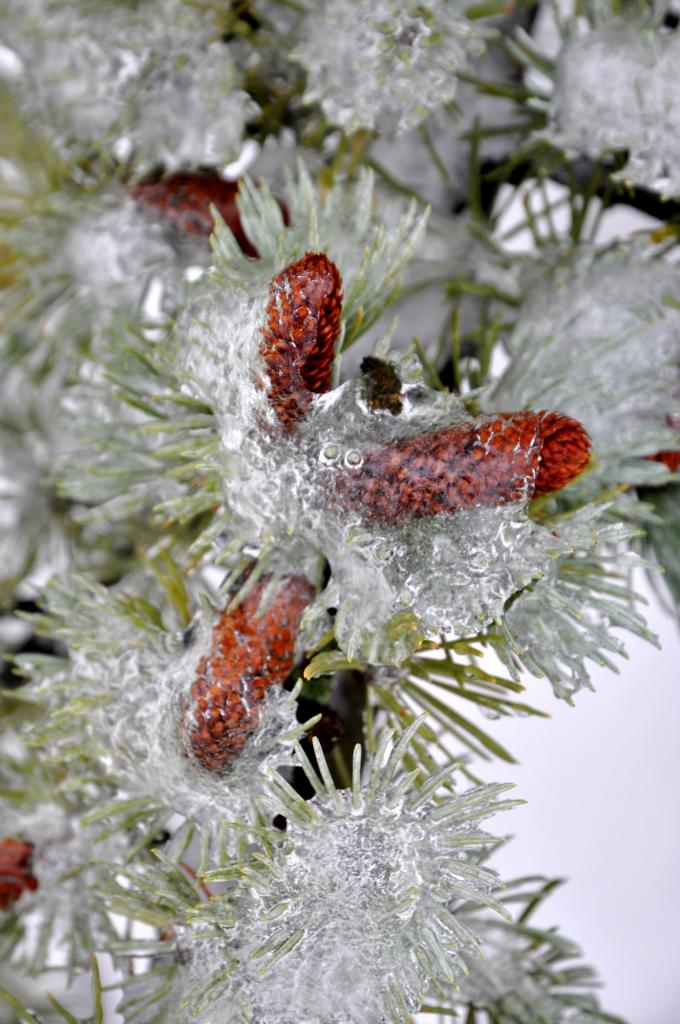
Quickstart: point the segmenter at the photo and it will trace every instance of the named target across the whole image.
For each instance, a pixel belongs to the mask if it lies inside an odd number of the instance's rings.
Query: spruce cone
[[[0,839],[0,910],[6,910],[20,898],[24,891],[35,891],[39,884],[32,871],[33,844],[11,838]]]
[[[589,459],[590,441],[584,428],[576,421],[557,413],[500,413],[480,424],[465,424],[384,444],[366,456],[356,469],[344,469],[337,479],[337,494],[345,510],[360,513],[363,520],[393,522],[468,509],[500,506],[561,488],[583,470]]]
[[[263,338],[260,347],[269,383],[268,394],[285,434],[294,433],[298,422],[305,416],[313,395],[327,392],[331,386],[331,374],[342,309],[342,281],[338,268],[324,253],[307,253],[301,259],[285,268],[273,280],[270,287],[266,326],[262,329]]]
[[[283,684],[293,666],[296,640],[302,614],[315,595],[314,587],[304,575],[291,575],[283,578],[273,599],[259,618],[257,613],[264,590],[271,577],[263,577],[234,611],[222,611],[213,629],[210,650],[198,663],[189,703],[183,710],[180,728],[185,753],[211,772],[224,770],[240,753],[251,734],[258,726],[267,691],[273,686]]]
[[[675,472],[680,468],[680,450],[662,450],[652,455],[648,456],[647,458],[652,461],[658,461],[664,463],[670,471]]]
[[[216,175],[205,172],[181,172],[166,177],[158,173],[140,183],[128,186],[128,190],[140,207],[163,219],[179,234],[208,237],[214,229],[214,222],[209,205],[214,205],[231,231],[244,254],[257,259],[258,254],[243,231],[236,201],[239,186],[237,181],[226,181]]]

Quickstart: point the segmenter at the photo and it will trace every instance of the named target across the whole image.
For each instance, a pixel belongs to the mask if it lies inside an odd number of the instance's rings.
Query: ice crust
[[[603,460],[616,460],[628,456],[642,456],[679,446],[680,434],[669,425],[680,412],[680,267],[656,256],[649,246],[620,246],[601,252],[584,249],[545,270],[536,266],[525,278],[524,297],[515,329],[507,342],[512,362],[485,403],[488,409],[517,408],[553,408],[578,418],[590,433],[596,454]],[[645,469],[657,468],[662,476],[661,467],[647,462]]]
[[[477,826],[496,809],[492,794],[481,789],[457,796],[447,792],[443,802],[422,798],[401,772],[392,779],[394,766],[380,758],[357,801],[349,791],[323,792],[297,814],[281,807],[289,821],[285,838],[257,872],[230,892],[222,909],[214,903],[211,915],[223,937],[201,941],[201,925],[182,949],[188,962],[180,988],[187,1001],[181,1012],[195,1012],[197,1024],[234,1024],[248,1018],[263,1024],[375,1024],[405,1020],[417,1010],[430,972],[442,980],[448,969],[455,975],[463,968],[457,953],[466,948],[474,952],[475,939],[444,910],[444,900],[464,895],[473,904],[486,901],[496,877],[478,865],[470,849],[490,841]],[[197,993],[213,971],[218,982],[202,1002]],[[275,950],[291,935],[298,940],[280,960]]]
[[[391,0],[320,0],[309,8],[302,30],[302,37],[291,53],[307,70],[306,102],[320,104],[327,120],[349,131],[367,127],[389,134],[407,130],[423,120],[431,110],[451,101],[457,92],[456,71],[467,69],[471,57],[480,55],[484,48],[484,33],[476,22],[468,20],[464,13],[466,5],[458,0],[433,0],[423,5],[407,5]]]
[[[627,626],[626,611],[614,603],[592,598],[591,591],[559,577],[557,565],[553,565],[550,572],[531,588],[520,593],[504,615],[504,627],[509,633],[525,667],[535,675],[549,678],[556,696],[571,702],[574,694],[583,688],[593,688],[587,665],[588,660],[617,669],[608,656],[612,653],[626,657],[624,644],[611,632],[612,627]],[[511,670],[516,668],[512,653],[508,650],[499,652]],[[573,568],[578,572],[578,560],[574,560]],[[640,620],[637,632],[645,621]]]
[[[23,70],[15,85],[26,116],[38,131],[48,135],[63,155],[72,157],[100,146],[129,158],[140,171],[162,163],[169,170],[188,165],[224,163],[236,158],[241,146],[244,123],[254,105],[238,87],[236,69],[210,15],[178,0],[160,0],[136,4],[110,2],[71,4],[58,0],[44,0],[26,5],[11,0],[6,19],[0,18],[0,34],[21,59]]]
[[[582,153],[594,159],[616,150],[628,150],[628,162],[616,176],[620,180],[661,192],[665,197],[680,196],[680,94],[678,90],[678,68],[680,64],[680,39],[676,33],[648,28],[638,24],[615,20],[596,28],[587,34],[569,37],[557,57],[553,96],[550,104],[547,137],[570,152]]]

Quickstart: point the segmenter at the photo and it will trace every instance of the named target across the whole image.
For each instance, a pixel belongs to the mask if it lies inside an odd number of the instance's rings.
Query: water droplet
[[[353,468],[358,468],[363,462],[363,455],[357,449],[353,449],[346,452],[344,461],[347,466]]]
[[[395,550],[394,546],[381,541],[375,544],[373,548],[373,554],[375,559],[380,562],[386,562],[391,560],[395,554]]]
[[[340,452],[339,445],[332,443],[325,446],[321,453],[320,457],[322,462],[331,463],[338,459]]]

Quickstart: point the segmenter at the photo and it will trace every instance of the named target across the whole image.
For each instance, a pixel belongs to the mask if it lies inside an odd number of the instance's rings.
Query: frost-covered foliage
[[[655,643],[656,639],[631,598],[627,577],[632,569],[644,563],[628,549],[630,542],[641,533],[640,522],[649,528],[659,545],[668,545],[670,539],[653,519],[648,505],[628,500],[617,507],[614,515],[607,503],[540,518],[541,531],[550,536],[558,531],[565,545],[561,553],[555,548],[540,575],[499,603],[497,612],[478,633],[481,643],[491,645],[512,676],[510,680],[487,674],[475,665],[482,650],[470,649],[463,640],[443,644],[446,654],[422,652],[411,657],[398,669],[372,669],[368,675],[387,709],[403,713],[411,701],[459,731],[458,740],[474,747],[478,742],[492,754],[510,760],[506,751],[456,711],[449,714],[452,696],[479,704],[492,717],[516,713],[532,713],[532,708],[513,702],[507,691],[520,690],[521,672],[527,671],[550,682],[556,696],[570,702],[580,689],[592,687],[588,662],[619,671],[611,655],[626,657],[625,643],[611,629],[621,629]],[[307,670],[312,677],[332,666],[335,655],[320,654]],[[444,702],[429,687],[442,685],[448,695]],[[620,513],[628,522],[616,521]],[[492,580],[490,564],[485,572]],[[481,583],[477,582],[478,592],[484,593]],[[472,664],[465,657],[472,652]],[[468,585],[473,590],[474,578]]]
[[[580,1024],[608,1021],[615,1024],[618,1019],[602,1011],[596,998],[589,990],[598,984],[594,971],[580,962],[581,950],[556,930],[538,928],[530,919],[558,883],[538,878],[530,878],[509,883],[507,892],[500,895],[502,903],[513,910],[515,921],[504,921],[482,909],[467,908],[463,915],[481,940],[482,957],[463,956],[469,973],[460,982],[460,992],[453,1004],[462,1013],[471,1005],[475,1010],[475,1020],[497,1024]]]
[[[34,617],[38,627],[59,638],[68,647],[68,661],[48,676],[32,668],[30,655],[20,661],[37,678],[31,696],[46,707],[49,716],[32,729],[33,743],[48,744],[59,760],[67,764],[73,757],[72,745],[74,733],[100,778],[113,788],[112,795],[124,801],[130,796],[157,818],[175,812],[202,825],[206,844],[216,844],[224,820],[253,820],[255,799],[263,790],[263,770],[291,760],[292,742],[303,730],[296,718],[296,696],[274,687],[267,695],[262,712],[238,757],[221,772],[209,771],[192,756],[186,741],[186,723],[193,701],[192,688],[199,674],[201,660],[210,656],[210,640],[217,614],[205,603],[193,617],[187,631],[164,629],[160,611],[140,594],[117,593],[82,579],[70,585],[53,583],[48,590],[47,615]],[[184,594],[177,599],[186,616],[189,598]]]
[[[378,522],[344,501],[354,473],[385,444],[435,434],[439,428],[468,430],[487,421],[471,418],[458,398],[426,388],[415,363],[405,359],[400,384],[401,414],[370,408],[364,378],[353,379],[314,401],[294,437],[281,437],[266,395],[261,386],[260,327],[264,320],[263,302],[251,306],[250,319],[234,326],[241,333],[225,353],[222,339],[229,336],[219,292],[212,286],[208,301],[221,318],[207,331],[208,316],[197,314],[196,327],[190,329],[192,374],[182,376],[197,398],[213,406],[219,446],[205,453],[225,510],[207,530],[225,553],[244,540],[257,544],[262,560],[292,539],[300,553],[323,555],[330,563],[332,578],[316,609],[336,608],[335,636],[351,658],[379,663],[401,661],[426,637],[474,634],[500,615],[507,598],[547,572],[552,560],[584,543],[578,527],[553,525],[548,532],[526,515],[534,481],[529,470],[512,501],[484,508],[484,501],[456,513]],[[482,489],[485,470],[482,463],[477,484]],[[172,496],[167,507],[180,500]]]
[[[610,655],[626,656],[625,643],[611,632],[612,628],[624,629],[653,643],[657,640],[632,602],[626,574],[637,562],[621,545],[641,532],[636,526],[609,522],[591,523],[591,543],[593,547],[599,542],[601,554],[588,552],[585,542],[581,553],[554,563],[544,577],[520,593],[508,607],[489,635],[497,652],[516,679],[522,667],[538,677],[547,677],[558,697],[571,701],[573,694],[584,687],[591,687],[587,661],[619,671]],[[619,545],[611,554],[607,556],[607,542]]]
[[[655,249],[641,242],[634,245],[617,245],[602,251],[582,248],[547,266],[541,263],[529,267],[524,279],[524,295],[515,327],[508,340],[511,363],[485,402],[487,408],[557,408],[580,419],[588,429],[603,472],[616,481],[662,481],[667,472],[662,464],[639,459],[680,445],[680,317],[677,264],[659,256]],[[622,470],[621,460],[639,457],[636,463]]]
[[[146,3],[95,0],[75,5],[58,0],[10,1],[0,21],[0,36],[20,60],[21,67],[12,82],[28,121],[38,134],[46,134],[63,155],[72,158],[103,150],[132,162],[137,169],[150,169],[159,163],[168,168],[225,163],[237,157],[242,141],[244,123],[255,107],[239,86],[239,77],[228,48],[220,41],[218,27],[210,14],[180,0],[156,0]]]
[[[179,252],[169,229],[161,219],[141,210],[120,182],[92,182],[92,187],[84,194],[73,179],[65,176],[49,175],[38,181],[27,179],[20,164],[7,161],[0,168],[0,195],[9,222],[5,237],[17,269],[16,280],[8,291],[8,326],[15,329],[15,347],[21,344],[20,332],[38,332],[39,345],[31,334],[23,343],[31,352],[27,362],[35,367],[58,356],[61,366],[68,365],[68,354],[88,346],[93,332],[109,326],[116,316],[131,319],[142,314],[145,300],[154,286],[154,314],[171,311],[180,294],[181,274],[186,265],[207,263],[207,246],[187,244]]]
[[[437,428],[473,425],[474,421],[455,397],[427,389],[411,362],[412,382],[401,386],[403,409],[399,416],[369,408],[362,379],[351,380],[317,400],[292,440],[277,435],[265,395],[256,387],[259,340],[257,321],[251,327],[250,340],[236,347],[243,367],[226,375],[218,385],[221,394],[216,414],[226,505],[231,513],[231,528],[265,546],[279,544],[290,535],[327,557],[333,574],[322,601],[337,609],[336,636],[351,658],[376,662],[402,661],[423,635],[435,639],[440,633],[473,634],[499,614],[508,596],[545,572],[552,558],[572,548],[568,530],[563,538],[558,531],[545,532],[526,517],[532,482],[528,476],[523,495],[515,502],[496,508],[475,508],[419,520],[391,523],[367,521],[360,510],[343,510],[341,487],[383,443],[433,433]]]
[[[287,198],[293,228],[285,228],[280,205],[267,189],[244,185],[241,205],[243,227],[262,256],[259,261],[248,260],[224,226],[217,229],[214,270],[196,285],[190,304],[179,318],[173,346],[157,346],[163,372],[131,394],[131,404],[142,408],[163,382],[204,412],[174,424],[162,403],[132,455],[129,500],[155,501],[158,512],[188,518],[211,509],[214,518],[194,543],[193,551],[213,550],[239,573],[238,549],[254,544],[263,569],[271,555],[286,548],[289,566],[297,559],[325,557],[331,570],[330,582],[306,617],[311,621],[328,609],[335,609],[334,635],[349,659],[376,664],[400,663],[425,640],[474,635],[501,620],[507,600],[534,582],[556,574],[555,560],[592,547],[594,535],[589,514],[551,521],[548,529],[528,515],[534,477],[528,469],[512,500],[474,501],[458,512],[381,518],[348,499],[365,463],[389,446],[449,429],[470,430],[488,422],[470,415],[460,397],[426,387],[421,366],[412,356],[402,356],[388,364],[398,392],[399,414],[369,401],[365,376],[353,378],[326,394],[313,396],[308,411],[293,435],[282,434],[263,380],[262,334],[271,277],[286,260],[335,232],[332,249],[344,281],[344,338],[350,340],[385,307],[396,271],[420,228],[410,214],[387,235],[372,230],[370,216],[371,181],[368,177],[353,189],[337,184],[321,205],[304,172],[297,183],[290,180]],[[184,447],[192,457],[184,468],[171,461],[171,490],[161,491],[152,437],[157,433],[167,454],[178,455]],[[128,479],[126,454],[117,447],[115,464],[102,463],[104,486]],[[484,460],[492,453],[481,445],[475,487],[481,492],[494,471]],[[340,226],[351,204],[361,211],[350,231]],[[75,498],[97,493],[81,490],[77,473],[66,490]],[[539,407],[565,407],[560,393],[541,400]],[[511,394],[503,408],[523,408],[527,397]],[[155,492],[140,484],[139,469],[144,463]],[[370,241],[358,266],[355,251],[362,235]],[[563,671],[545,673],[561,688]],[[194,480],[203,475],[203,491],[195,493]],[[206,435],[199,447],[197,430]]]
[[[546,572],[551,560],[573,547],[568,531],[545,532],[526,515],[532,484],[528,475],[520,500],[490,508],[478,507],[390,523],[367,519],[359,508],[347,512],[331,497],[340,484],[333,477],[352,473],[386,441],[436,433],[437,428],[468,425],[475,422],[456,398],[427,389],[421,379],[401,387],[404,407],[400,416],[371,410],[362,395],[362,381],[348,382],[320,402],[305,425],[305,437],[312,435],[321,469],[317,490],[325,497],[326,510],[309,531],[310,540],[316,535],[332,569],[331,582],[323,599],[338,610],[335,622],[336,639],[351,658],[375,663],[400,662],[425,638],[435,639],[444,634],[459,636],[474,634],[500,614],[509,596]]]
[[[192,1013],[198,1021],[239,1022],[249,1016],[263,1024],[333,1024],[360,1019],[370,1024],[387,1020],[402,1024],[417,1010],[428,979],[451,984],[464,970],[462,953],[477,954],[477,939],[446,906],[455,897],[503,911],[491,894],[497,876],[477,863],[477,852],[495,840],[478,828],[481,821],[513,802],[497,800],[505,786],[482,786],[457,794],[448,789],[435,796],[451,776],[452,765],[416,786],[402,764],[412,734],[419,725],[419,720],[394,744],[388,732],[383,735],[361,778],[361,754],[355,749],[352,789],[337,790],[317,742],[318,773],[297,749],[316,796],[305,803],[279,776],[273,779],[275,797],[267,801],[271,812],[285,814],[288,824],[285,838],[271,837],[267,855],[243,865],[233,889],[193,911],[194,930],[179,940],[187,963],[178,986],[179,1020]],[[235,874],[218,870],[203,875],[208,884]]]
[[[617,151],[626,151],[629,159],[615,177],[624,182],[652,189],[667,197],[680,195],[680,113],[678,105],[677,70],[680,59],[680,39],[677,34],[631,21],[614,20],[594,28],[585,34],[574,32],[567,37],[556,61],[553,92],[549,107],[549,126],[544,135],[572,155],[583,154],[595,160]]]
[[[568,942],[526,924],[544,891],[521,887],[504,897],[487,859],[494,842],[480,823],[512,802],[480,780],[485,759],[513,760],[490,724],[501,715],[542,715],[522,698],[526,674],[543,675],[564,700],[591,683],[587,666],[624,653],[619,630],[652,639],[636,609],[629,576],[644,525],[676,594],[680,434],[676,208],[611,179],[612,160],[630,152],[622,178],[676,196],[676,123],[666,82],[676,37],[645,20],[637,38],[597,0],[584,11],[596,28],[561,22],[556,65],[528,37],[535,9],[489,2],[122,0],[5,0],[0,22],[0,653],[15,652],[0,689],[0,962],[37,973],[36,992],[60,965],[81,987],[93,952],[113,956],[116,978],[91,973],[95,1003],[84,1019],[99,1020],[116,985],[124,1024],[411,1024],[420,1010],[487,1024],[577,1024],[604,1019]],[[612,195],[669,214],[647,246],[621,239],[604,252],[594,234]],[[81,1020],[82,1007],[45,1009],[6,969],[0,978],[0,1003],[24,1021]],[[504,226],[525,177],[545,201],[538,214],[528,196],[523,224]],[[597,54],[609,79],[606,110],[592,94]],[[517,256],[513,242],[528,228],[542,261]],[[495,380],[499,341],[507,341],[509,368]],[[456,789],[453,758],[473,789]],[[551,176],[565,195],[553,205]]]
[[[456,72],[468,69],[471,58],[483,52],[485,32],[464,14],[469,4],[439,0],[425,4],[403,4],[390,0],[351,2],[347,0],[321,0],[310,7],[302,29],[303,37],[293,51],[293,55],[307,70],[306,102],[319,102],[327,119],[349,131],[366,127],[390,134],[405,131],[424,119],[432,109],[454,100],[457,86]]]

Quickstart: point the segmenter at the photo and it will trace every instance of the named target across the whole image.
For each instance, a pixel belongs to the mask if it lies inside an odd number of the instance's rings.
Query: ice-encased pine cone
[[[430,433],[390,441],[365,456],[356,468],[343,469],[336,479],[336,493],[345,510],[359,513],[364,521],[394,522],[468,509],[496,507],[560,489],[583,470],[589,459],[590,441],[585,429],[575,420],[554,412],[500,413],[479,424],[456,425]]]
[[[266,322],[260,347],[268,379],[268,395],[284,433],[288,435],[294,433],[297,423],[304,418],[314,395],[327,392],[331,388],[332,367],[342,308],[342,282],[339,270],[325,254],[310,252],[282,270],[273,280],[270,286]]]
[[[244,232],[237,203],[240,182],[225,180],[210,171],[183,171],[169,175],[160,172],[145,178],[142,182],[128,184],[128,190],[140,208],[162,219],[180,235],[187,235],[207,237],[212,233],[215,223],[210,209],[213,205],[234,236],[243,253],[250,258],[258,258],[259,254]],[[288,224],[289,220],[287,208],[280,202],[284,223]]]
[[[35,891],[38,886],[38,881],[32,872],[33,844],[12,838],[5,838],[0,841],[0,910],[7,910],[12,905],[17,902],[25,891]]]
[[[265,589],[272,578],[264,575],[235,609],[221,612],[212,632],[209,652],[199,660],[188,703],[182,711],[180,730],[184,753],[209,771],[225,770],[239,754],[259,722],[268,690],[283,683],[293,667],[300,620],[305,609],[315,595],[314,587],[304,575],[289,575],[282,579],[273,598],[260,616],[258,611]]]
[[[677,471],[680,466],[680,450],[666,450],[664,449],[648,457],[649,460],[661,462],[666,465],[671,472]]]

